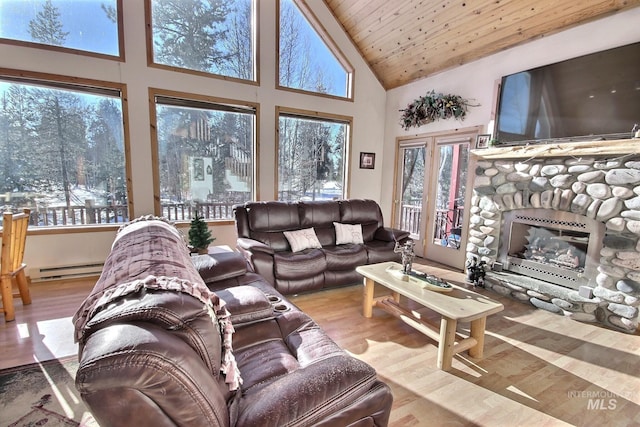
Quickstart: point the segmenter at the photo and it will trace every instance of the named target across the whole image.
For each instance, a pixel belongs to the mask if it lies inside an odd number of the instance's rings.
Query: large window
[[[254,149],[257,106],[190,95],[178,97],[166,94],[159,90],[151,90],[155,103],[157,154],[157,199],[161,204],[155,208],[161,215],[173,220],[191,220],[197,211],[207,219],[233,219],[232,205],[253,200],[254,188]]]
[[[54,81],[47,74],[47,80],[39,80],[37,74],[30,78],[18,77],[0,70],[0,195],[3,210],[32,209],[31,226],[48,226],[117,223],[127,221],[129,217],[125,153],[125,137],[123,128],[124,88],[102,82],[77,82],[83,85]]]
[[[69,49],[84,53],[122,57],[122,41],[118,34],[122,24],[122,0],[17,0],[0,0],[0,41],[7,43],[28,44],[38,44],[56,48]]]
[[[300,90],[345,98],[351,98],[351,85],[353,69],[344,57],[310,10],[305,7],[304,3],[293,0],[279,0],[279,57],[278,82],[280,87]]]
[[[319,116],[309,113],[281,110],[279,112],[278,171],[278,200],[288,201],[309,200],[334,200],[346,197],[346,174],[347,150],[351,124],[351,119],[344,117]]]
[[[255,40],[255,0],[147,0],[147,13],[150,18],[152,63],[174,68],[252,81],[256,81]]]

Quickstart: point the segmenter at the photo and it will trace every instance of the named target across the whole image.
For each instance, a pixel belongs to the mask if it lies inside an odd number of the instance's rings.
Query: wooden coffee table
[[[446,293],[423,289],[417,281],[404,281],[396,274],[391,274],[391,270],[401,270],[402,266],[394,261],[357,267],[356,271],[364,276],[364,288],[363,315],[368,318],[372,317],[373,307],[381,308],[438,342],[438,352],[437,367],[445,371],[451,369],[453,356],[458,353],[467,350],[470,357],[483,358],[484,336],[487,316],[502,311],[505,307],[500,303],[477,293],[452,284],[453,290]],[[411,310],[400,305],[400,295],[405,297],[441,315],[440,327],[430,324],[424,319],[419,310]],[[456,340],[458,334],[456,330],[458,322],[470,322],[470,335],[466,337],[461,336]],[[391,290],[391,295],[374,298],[374,287],[376,283]]]

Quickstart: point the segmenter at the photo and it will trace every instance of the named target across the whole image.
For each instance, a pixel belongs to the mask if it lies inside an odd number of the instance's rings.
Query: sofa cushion
[[[236,359],[239,363],[239,367],[244,376],[243,393],[272,379],[277,378],[297,369],[299,365],[294,353],[289,349],[284,341],[276,319],[257,323],[248,328],[238,328],[237,334],[234,338],[234,345],[236,349]]]
[[[292,252],[299,252],[306,249],[321,248],[322,246],[319,241],[313,228],[309,228],[305,229],[289,231],[282,232],[285,236],[291,247]]]
[[[298,310],[281,315],[274,321],[256,324],[257,329],[240,329],[234,338],[234,342],[240,367],[246,380],[243,389],[243,397],[240,403],[238,425],[253,425],[259,419],[261,426],[292,426],[315,425],[338,409],[358,401],[369,391],[376,380],[376,371],[365,363],[348,355],[334,343],[310,317]],[[347,425],[336,422],[330,425]],[[255,340],[258,336],[264,339]]]
[[[354,284],[362,283],[362,276],[354,269],[352,270],[327,270],[324,274],[324,287],[327,288],[335,286],[351,285]]]
[[[263,231],[259,232],[251,232],[251,238],[268,246],[274,251],[286,251],[290,250],[290,246],[287,240],[282,231],[272,232],[266,232]]]
[[[325,285],[325,271],[313,275],[292,279],[275,279],[275,286],[278,291],[284,294],[295,294],[322,289]]]
[[[361,224],[345,224],[334,222],[335,231],[336,235],[336,245],[349,244],[360,244],[364,243],[363,239],[362,228]]]
[[[317,249],[309,249],[304,251],[295,253],[289,252],[279,252],[274,254],[274,266],[276,279],[298,279],[308,277],[319,274],[327,268],[327,264],[323,250]]]
[[[354,269],[358,266],[367,264],[368,257],[367,252],[364,246],[360,244],[347,244],[338,246],[324,248],[325,255],[327,266],[327,270],[333,271],[336,270],[345,270]]]
[[[340,220],[340,208],[339,203],[332,201],[313,201],[309,202],[298,202],[301,223],[301,227],[330,227],[332,223]]]
[[[340,221],[340,214],[339,203],[335,201],[307,201],[298,203],[300,216],[301,228],[313,227],[320,242],[323,247],[335,245],[335,230],[332,222]]]
[[[353,199],[340,201],[340,206],[341,218],[339,222],[351,224],[361,224],[362,228],[364,242],[373,241],[376,230],[383,226],[382,214],[379,205],[374,200],[367,200]]]
[[[251,204],[247,212],[249,225],[251,232],[269,232],[293,230],[301,228],[299,218],[298,205],[285,202],[260,202]]]
[[[327,226],[318,226],[314,227],[317,236],[319,241],[323,248],[329,246],[335,246],[336,242],[335,227],[331,224]]]
[[[297,205],[292,203],[273,201],[268,202],[260,202],[250,203],[246,205],[246,219],[248,223],[249,237],[270,246],[274,251],[282,251],[289,250],[290,247],[282,231],[297,230],[301,228],[299,218]]]

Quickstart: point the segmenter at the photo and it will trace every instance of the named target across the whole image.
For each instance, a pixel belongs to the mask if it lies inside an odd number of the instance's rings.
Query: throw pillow
[[[361,224],[345,224],[334,222],[334,225],[336,233],[336,245],[347,244],[362,244],[364,243],[363,239],[362,228]]]
[[[285,231],[284,234],[290,245],[293,252],[298,252],[310,248],[320,248],[322,247],[319,241],[315,232],[314,228],[310,228],[306,229],[291,231]]]

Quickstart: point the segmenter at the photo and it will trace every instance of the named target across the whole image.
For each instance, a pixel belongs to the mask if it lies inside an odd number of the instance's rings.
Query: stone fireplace
[[[489,267],[484,285],[496,292],[579,321],[594,322],[633,334],[638,327],[638,310],[640,296],[640,140],[621,140],[497,148],[474,151],[474,194],[471,202],[467,256],[484,260]]]

